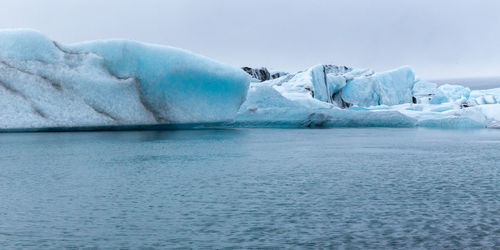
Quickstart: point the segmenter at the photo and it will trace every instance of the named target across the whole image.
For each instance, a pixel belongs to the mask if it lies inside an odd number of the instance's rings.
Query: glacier
[[[0,131],[53,130],[79,130],[89,128],[102,129],[159,126],[190,124],[230,127],[274,127],[307,128],[330,127],[416,127],[439,128],[500,128],[500,89],[474,90],[458,85],[440,85],[419,78],[411,68],[407,66],[384,72],[378,72],[368,69],[359,69],[340,65],[320,64],[295,73],[272,70],[264,67],[234,67],[181,49],[127,40],[102,40],[71,44],[64,44],[53,41],[41,33],[33,30],[2,30],[0,34]]]

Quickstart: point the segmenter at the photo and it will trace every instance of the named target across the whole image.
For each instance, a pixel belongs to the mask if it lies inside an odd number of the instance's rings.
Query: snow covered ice
[[[418,78],[411,68],[405,66],[394,70],[383,72],[333,65],[317,65],[298,73],[289,73],[261,68],[239,68],[223,64],[187,51],[170,47],[123,40],[93,41],[69,45],[60,44],[35,31],[25,30],[0,31],[0,130],[19,129],[72,128],[200,123],[223,123],[227,126],[246,127],[420,127],[455,128],[500,128],[500,89],[474,90],[458,85],[439,85]]]

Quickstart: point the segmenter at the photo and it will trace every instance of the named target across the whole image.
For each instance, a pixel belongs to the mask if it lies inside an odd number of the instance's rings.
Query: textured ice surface
[[[145,101],[162,121],[174,121],[179,123],[198,122],[209,122],[225,120],[231,120],[245,99],[249,78],[241,69],[231,67],[180,49],[162,46],[145,44],[129,41],[94,41],[69,47],[74,51],[97,54],[105,59],[106,67],[114,75],[120,78],[136,78],[140,83],[141,95],[146,96]]]
[[[320,103],[322,102],[313,103],[302,100],[300,101],[293,101],[285,97],[272,87],[263,85],[252,86],[249,92],[247,101],[243,104],[237,119],[236,126],[265,127],[414,127],[417,121],[396,111],[370,111],[363,109],[340,109],[331,104],[327,105]]]
[[[430,102],[432,104],[438,104],[450,102],[458,102],[463,103],[469,98],[470,94],[470,89],[459,85],[452,85],[446,84],[439,87],[435,95]]]
[[[26,30],[0,31],[0,128],[29,128],[160,124],[214,122],[232,120],[246,96],[250,77],[241,70],[183,50],[164,46],[152,45],[129,41],[98,41],[68,46],[56,43],[37,32]]]
[[[61,127],[66,128],[117,126],[226,122],[232,126],[277,127],[358,127],[364,126],[462,128],[498,127],[500,123],[500,88],[496,89],[471,91],[468,87],[457,85],[438,85],[415,77],[415,73],[407,66],[390,71],[377,73],[371,70],[332,65],[317,65],[300,72],[287,74],[262,68],[241,70],[183,50],[169,47],[122,40],[95,41],[69,45],[65,45],[54,42],[37,32],[26,30],[9,31],[0,31],[0,129],[20,129]],[[250,74],[255,78],[250,86]]]
[[[342,91],[342,97],[345,102],[360,106],[393,105],[412,102],[412,95],[411,91],[415,81],[415,76],[412,70],[408,67],[404,67],[392,71],[375,74],[371,76],[356,78],[348,82],[346,86]]]
[[[417,79],[413,87],[412,91],[415,103],[422,103],[426,104],[429,103],[436,94],[438,92],[437,85],[437,84],[420,79]]]
[[[362,70],[330,65],[318,65],[304,71],[259,83],[252,83],[247,99],[238,113],[236,125],[240,126],[269,127],[336,127],[351,126],[411,127],[415,126],[435,128],[474,128],[497,127],[500,120],[500,106],[494,105],[500,98],[500,89],[473,91],[460,85],[438,85],[415,77],[413,71],[407,67],[381,73],[375,73],[370,70]]]

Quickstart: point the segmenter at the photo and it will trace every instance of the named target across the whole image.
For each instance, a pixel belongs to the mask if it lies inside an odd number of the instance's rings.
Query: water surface
[[[428,248],[485,248],[500,247],[500,130],[442,130],[373,128],[369,129],[320,129],[316,130],[244,129],[178,131],[50,133],[0,134],[0,248],[68,248],[97,247],[101,248],[138,247],[165,248],[283,247],[399,248],[423,247]]]

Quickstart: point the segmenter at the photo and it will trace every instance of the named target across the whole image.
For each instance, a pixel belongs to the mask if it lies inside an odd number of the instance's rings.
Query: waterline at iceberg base
[[[439,85],[417,78],[410,67],[402,67],[391,71],[379,73],[368,70],[332,65],[318,65],[297,73],[273,72],[266,69],[239,68],[225,64],[176,48],[123,40],[94,41],[69,45],[60,44],[35,31],[25,30],[0,30],[0,131],[18,131],[152,129],[187,128],[208,126],[243,127],[426,127],[449,128],[500,128],[500,89],[474,90],[458,85]]]

